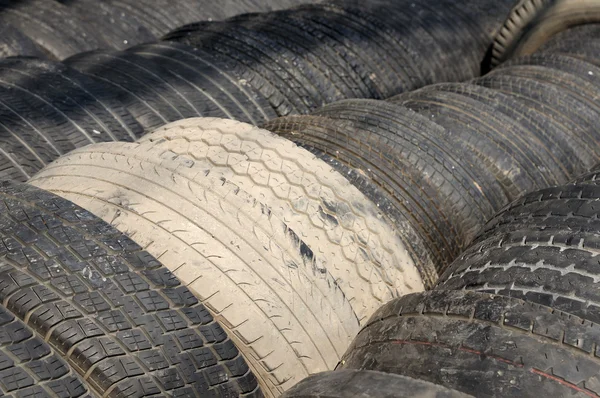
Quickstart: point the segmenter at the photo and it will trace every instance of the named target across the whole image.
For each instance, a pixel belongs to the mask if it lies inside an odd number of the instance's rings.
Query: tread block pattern
[[[229,342],[227,335],[202,304],[157,260],[131,240],[95,216],[70,202],[34,187],[4,182],[0,190],[0,298],[9,310],[22,319],[77,371],[88,385],[97,392],[128,396],[141,396],[171,394],[198,394],[253,395],[259,393],[256,381],[234,347],[230,345],[225,357],[213,346]]]
[[[97,397],[95,393],[89,391],[87,386],[82,380],[61,357],[60,355],[32,330],[3,306],[0,306],[0,395],[11,397],[78,397],[85,398]]]
[[[427,381],[476,396],[532,396],[538,394],[553,396],[593,396],[599,392],[598,368],[600,364],[597,347],[600,330],[597,324],[551,308],[513,298],[476,292],[441,290],[408,295],[387,303],[373,316],[357,337],[340,363],[340,369],[365,369],[398,374]]]
[[[382,220],[381,212],[343,177],[313,155],[281,137],[249,125],[228,120],[203,118],[181,121],[167,125],[135,144],[98,144],[67,155],[32,179],[31,183],[73,200],[122,230],[154,254],[197,293],[228,330],[259,376],[275,395],[290,387],[304,375],[333,368],[363,321],[383,302],[404,292],[423,289],[418,273],[392,228]]]
[[[506,295],[549,306],[595,322],[600,321],[600,291],[597,283],[600,273],[596,259],[600,226],[597,220],[599,211],[597,202],[600,197],[600,186],[596,184],[596,171],[580,177],[574,184],[550,188],[531,193],[513,203],[489,221],[475,242],[448,270],[447,274],[441,280],[439,288],[448,289],[465,289],[490,292]]]

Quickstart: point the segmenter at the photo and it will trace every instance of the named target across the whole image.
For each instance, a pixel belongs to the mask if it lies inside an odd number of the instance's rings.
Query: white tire
[[[393,228],[385,221],[375,205],[333,169],[310,153],[287,140],[247,124],[222,119],[194,118],[171,123],[135,143],[106,143],[87,146],[62,157],[37,174],[30,183],[71,200],[122,230],[159,259],[193,290],[228,331],[253,369],[267,395],[277,395],[310,374],[334,368],[361,325],[380,305],[394,297],[423,289],[419,273]]]

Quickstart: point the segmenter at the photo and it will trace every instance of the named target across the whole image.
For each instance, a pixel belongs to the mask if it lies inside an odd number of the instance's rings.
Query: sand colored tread
[[[65,156],[30,181],[80,204],[125,232],[155,255],[192,289],[230,332],[269,395],[279,394],[309,374],[333,368],[363,321],[383,302],[404,292],[422,289],[422,283],[409,258],[402,258],[403,248],[391,230],[379,219],[377,209],[341,176],[308,152],[266,131],[242,123],[219,119],[188,119],[165,126],[136,144],[93,145]]]

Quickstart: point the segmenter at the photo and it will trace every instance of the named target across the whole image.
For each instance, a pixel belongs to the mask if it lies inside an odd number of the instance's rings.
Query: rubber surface
[[[595,23],[576,26],[557,34],[552,37],[540,48],[538,52],[570,55],[571,56],[585,60],[596,65],[600,65],[600,58],[598,55],[598,50],[600,47],[600,24]]]
[[[75,148],[94,142],[122,140],[131,141],[142,134],[142,128],[122,106],[117,98],[109,90],[83,75],[59,63],[28,58],[11,58],[0,61],[0,141],[2,145],[0,149],[0,179],[26,180],[38,170],[59,156]]]
[[[595,322],[600,321],[600,290],[596,282],[600,273],[596,259],[597,236],[600,226],[596,220],[598,216],[597,202],[600,197],[600,188],[593,173],[586,179],[582,178],[575,184],[544,189],[525,196],[509,206],[491,220],[473,245],[449,268],[448,273],[441,280],[440,287],[446,289],[466,289],[490,292],[516,297],[549,306]]]
[[[0,36],[2,39],[0,42],[0,58],[5,58],[15,56],[27,56],[44,57],[46,52],[33,41],[14,27],[4,21],[0,27]]]
[[[47,343],[3,306],[0,306],[0,395],[4,396],[48,398],[52,397],[96,397],[81,379]]]
[[[273,120],[265,125],[267,129],[308,147],[312,147],[354,171],[350,173],[338,168],[345,175],[386,214],[402,236],[405,245],[411,248],[411,254],[427,284],[435,283],[438,274],[473,237],[479,228],[505,201],[492,205],[484,192],[490,192],[476,183],[478,171],[473,171],[463,166],[461,161],[462,153],[453,149],[446,132],[425,118],[401,106],[373,100],[346,100],[325,107],[309,116],[292,116]]]
[[[598,394],[600,387],[597,376],[600,364],[596,347],[600,334],[600,328],[597,324],[554,309],[512,298],[465,291],[432,291],[408,295],[390,302],[377,311],[359,334],[340,363],[340,369],[363,369],[394,373],[442,385],[479,397],[568,396],[588,397]]]
[[[449,91],[442,88],[438,91],[436,85],[392,98],[390,102],[400,104],[430,119],[450,132],[471,149],[499,183],[509,201],[517,198],[523,193],[555,183],[558,179],[553,173],[558,167],[548,155],[547,149],[521,124],[508,116],[497,111],[495,107],[473,98],[469,94],[483,91],[471,85],[460,85],[460,90]]]
[[[391,228],[381,220],[379,210],[340,175],[309,153],[281,138],[249,125],[227,120],[206,118],[185,120],[165,126],[136,144],[101,144],[72,152],[37,175],[30,182],[73,200],[124,231],[157,256],[201,297],[218,319],[222,320],[269,393],[279,394],[308,374],[332,368],[364,320],[382,303],[403,293],[422,289],[422,284],[412,261]]]
[[[339,370],[320,373],[306,378],[284,394],[281,398],[340,398],[349,397],[372,398],[465,398],[470,396],[447,388],[424,381],[393,374],[366,370]]]
[[[532,54],[546,43],[553,36],[573,26],[590,23],[600,22],[600,4],[594,0],[521,0],[513,9],[509,17],[494,40],[492,58],[492,67],[513,57]]]
[[[179,280],[158,261],[134,242],[95,216],[70,202],[32,186],[3,183],[0,189],[0,299],[8,309],[22,320],[51,346],[80,375],[87,385],[101,396],[198,395],[259,395],[256,380],[226,333],[188,289],[180,285]]]
[[[46,52],[49,57],[56,60],[61,60],[69,56],[80,52],[87,51],[106,46],[87,26],[80,22],[76,15],[66,7],[56,1],[50,0],[21,0],[17,1],[3,0],[0,3],[0,22],[10,24],[33,41]]]

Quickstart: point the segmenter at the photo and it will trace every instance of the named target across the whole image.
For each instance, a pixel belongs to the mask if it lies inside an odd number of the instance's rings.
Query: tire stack
[[[212,1],[179,0],[175,2],[164,0],[104,0],[100,2],[89,0],[1,0],[0,5],[0,58],[12,56],[28,56],[43,57],[54,60],[61,60],[77,53],[99,49],[124,49],[134,45],[154,41],[175,28],[197,21],[224,19],[238,14],[250,12],[264,12],[310,2],[310,0],[247,0],[241,1],[223,0],[216,3]]]
[[[49,162],[73,149],[92,143],[110,141],[131,141],[166,123],[190,117],[211,117],[228,118],[258,125],[278,116],[310,112],[327,103],[344,98],[384,98],[434,82],[469,78],[478,75],[488,45],[501,24],[500,16],[508,13],[510,1],[475,2],[469,7],[446,2],[443,7],[430,0],[408,7],[408,0],[390,6],[384,1],[370,2],[365,8],[350,0],[296,7],[285,11],[244,15],[218,22],[201,22],[172,31],[163,41],[135,46],[125,51],[97,50],[76,54],[59,63],[55,61],[19,57],[0,60],[0,141],[0,179],[24,181]],[[93,7],[85,0],[50,7],[51,0],[32,0],[7,4],[0,14],[11,23],[28,24],[30,20],[18,17],[33,7],[56,23],[47,28],[73,39],[57,37],[29,25],[13,32],[28,32],[32,29],[54,44],[67,46],[57,59],[73,53],[75,36],[94,48],[100,45],[86,39],[87,34],[76,35],[59,29],[61,19],[51,13],[65,13],[65,28],[82,21],[80,13],[113,6],[136,15],[153,10],[143,1],[112,1]],[[185,21],[177,16],[201,18],[193,13],[182,13],[187,2],[176,2],[168,26]],[[493,18],[481,10],[487,3],[496,11]],[[145,27],[161,17],[141,16]],[[104,29],[91,29],[100,37]],[[455,34],[451,42],[447,31]],[[129,29],[138,25],[126,24]]]
[[[0,377],[0,391],[22,395],[107,396],[279,396],[306,376],[337,367],[341,370],[311,377],[291,390],[288,396],[422,394],[449,397],[596,394],[597,379],[595,306],[592,286],[594,278],[593,236],[595,220],[594,176],[583,177],[573,192],[568,186],[526,197],[492,221],[460,261],[452,263],[500,208],[529,191],[567,182],[599,161],[596,97],[600,88],[594,63],[559,53],[541,53],[515,60],[472,82],[436,84],[383,101],[377,99],[427,83],[473,77],[483,57],[483,38],[493,30],[489,12],[475,5],[467,10],[452,2],[415,4],[374,1],[363,10],[352,0],[296,8],[274,14],[250,14],[215,23],[197,23],[172,31],[163,42],[142,45],[119,53],[101,50],[73,56],[63,63],[17,58],[0,63],[0,126],[5,133],[3,172],[23,181],[44,166],[27,184],[8,182],[0,185]],[[555,267],[529,260],[544,245],[552,246],[541,259],[566,259]],[[269,114],[283,116],[259,127],[226,118],[238,115],[262,123]],[[407,68],[416,53],[432,58],[412,72]],[[358,92],[376,99],[345,99],[315,110],[323,104]],[[577,270],[573,259],[587,260],[584,271]]]
[[[347,390],[375,397],[387,393],[388,386],[400,385],[440,396],[456,396],[460,393],[478,397],[507,396],[597,396],[600,392],[598,381],[600,362],[597,347],[600,337],[600,308],[598,282],[597,242],[599,234],[600,171],[585,174],[569,184],[540,190],[526,195],[506,207],[489,222],[474,242],[449,268],[433,291],[408,295],[387,303],[372,316],[341,360],[336,371],[312,376],[289,391],[285,397],[343,397],[334,389],[338,384],[347,383]],[[379,380],[365,385],[361,380]],[[397,376],[410,379],[401,382]]]

